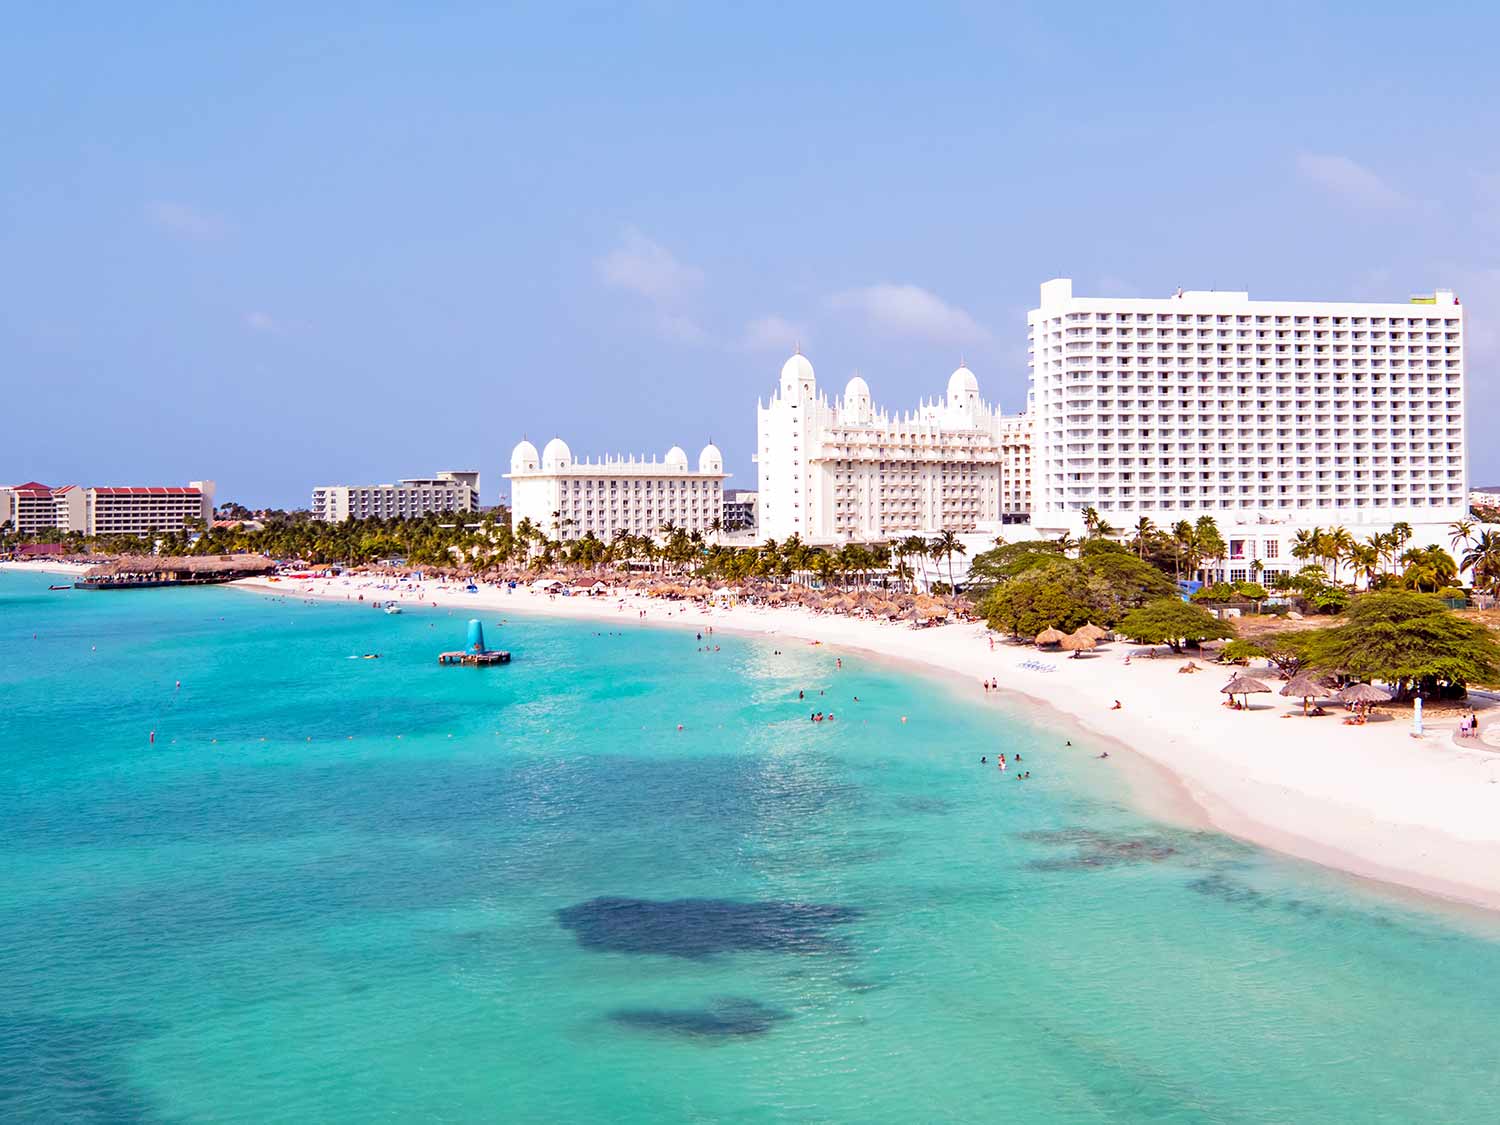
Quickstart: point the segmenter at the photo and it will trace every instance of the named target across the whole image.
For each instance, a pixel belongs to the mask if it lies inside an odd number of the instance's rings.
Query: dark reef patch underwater
[[[638,1030],[666,1033],[710,1040],[759,1035],[770,1031],[777,1023],[790,1019],[791,1014],[750,999],[723,997],[702,1008],[684,1009],[622,1009],[611,1012],[608,1017],[612,1022]]]
[[[749,902],[699,898],[662,901],[617,897],[600,897],[556,911],[561,926],[573,932],[581,947],[598,951],[651,954],[697,959],[728,952],[757,951],[792,953],[822,952],[837,946],[836,940],[829,936],[830,928],[854,922],[862,913],[848,906],[778,902]]]

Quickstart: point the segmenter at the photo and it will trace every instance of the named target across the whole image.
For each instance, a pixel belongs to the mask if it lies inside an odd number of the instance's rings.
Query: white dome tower
[[[843,396],[843,421],[850,424],[863,425],[868,424],[872,417],[872,407],[870,390],[866,382],[862,377],[855,375],[847,382]]]
[[[572,463],[571,452],[568,445],[559,437],[555,437],[548,442],[543,451],[542,458],[542,465],[545,470],[552,471],[568,468]]]
[[[973,372],[963,363],[953,373],[948,381],[946,401],[947,412],[950,417],[971,427],[977,424],[980,403],[978,382]]]
[[[698,462],[698,472],[718,474],[723,472],[723,455],[715,444],[709,443],[701,451]]]
[[[667,468],[686,472],[688,468],[688,459],[684,450],[680,447],[675,445],[670,448],[665,457],[665,464]]]
[[[524,440],[513,448],[510,464],[512,473],[536,472],[539,468],[540,460],[536,447],[528,440]]]
[[[812,365],[799,351],[784,364],[781,373],[780,388],[782,397],[786,399],[812,399],[815,392],[815,373]]]

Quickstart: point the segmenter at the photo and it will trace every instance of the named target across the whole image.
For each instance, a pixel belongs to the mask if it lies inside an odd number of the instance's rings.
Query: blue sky
[[[1249,288],[1254,297],[1399,299],[1438,286],[1455,288],[1469,310],[1471,470],[1476,484],[1500,481],[1500,443],[1485,440],[1500,353],[1500,153],[1496,153],[1498,11],[1475,6],[1351,5],[754,5],[735,12],[659,2],[634,8],[476,5],[107,5],[13,9],[0,48],[0,383],[7,396],[0,479],[150,485],[216,477],[222,499],[304,507],[313,484],[386,481],[448,467],[480,468],[492,503],[516,440],[563,434],[577,454],[721,444],[737,486],[753,487],[754,408],[797,339],[831,390],[859,370],[880,402],[901,408],[940,390],[962,355],[1008,411],[1025,401],[1025,312],[1046,277],[1073,276],[1077,292],[1159,296],[1176,288]]]

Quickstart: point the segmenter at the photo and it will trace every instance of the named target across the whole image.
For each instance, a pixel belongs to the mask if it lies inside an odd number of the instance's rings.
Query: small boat
[[[70,590],[74,587],[70,584],[54,584],[49,585],[48,589],[53,591],[62,590]]]
[[[397,615],[402,613],[402,608],[394,602],[390,602],[385,605],[384,610],[385,613],[391,615]]]

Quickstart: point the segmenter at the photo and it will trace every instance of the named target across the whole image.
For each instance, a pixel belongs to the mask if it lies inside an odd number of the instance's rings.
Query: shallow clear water
[[[0,573],[0,831],[0,1118],[4,1121],[1120,1121],[1215,1122],[1491,1120],[1500,1099],[1491,1043],[1500,993],[1500,927],[1390,900],[1361,885],[1215,836],[1152,823],[1127,807],[1115,768],[1025,716],[854,656],[837,672],[829,650],[719,635],[720,652],[701,654],[692,631],[527,621],[482,614],[490,642],[516,651],[509,668],[440,669],[435,653],[462,644],[465,615],[281,602],[228,589],[47,593],[47,577]],[[1029,783],[977,764],[997,750],[1023,751]],[[835,711],[836,723],[809,724],[811,707]]]

